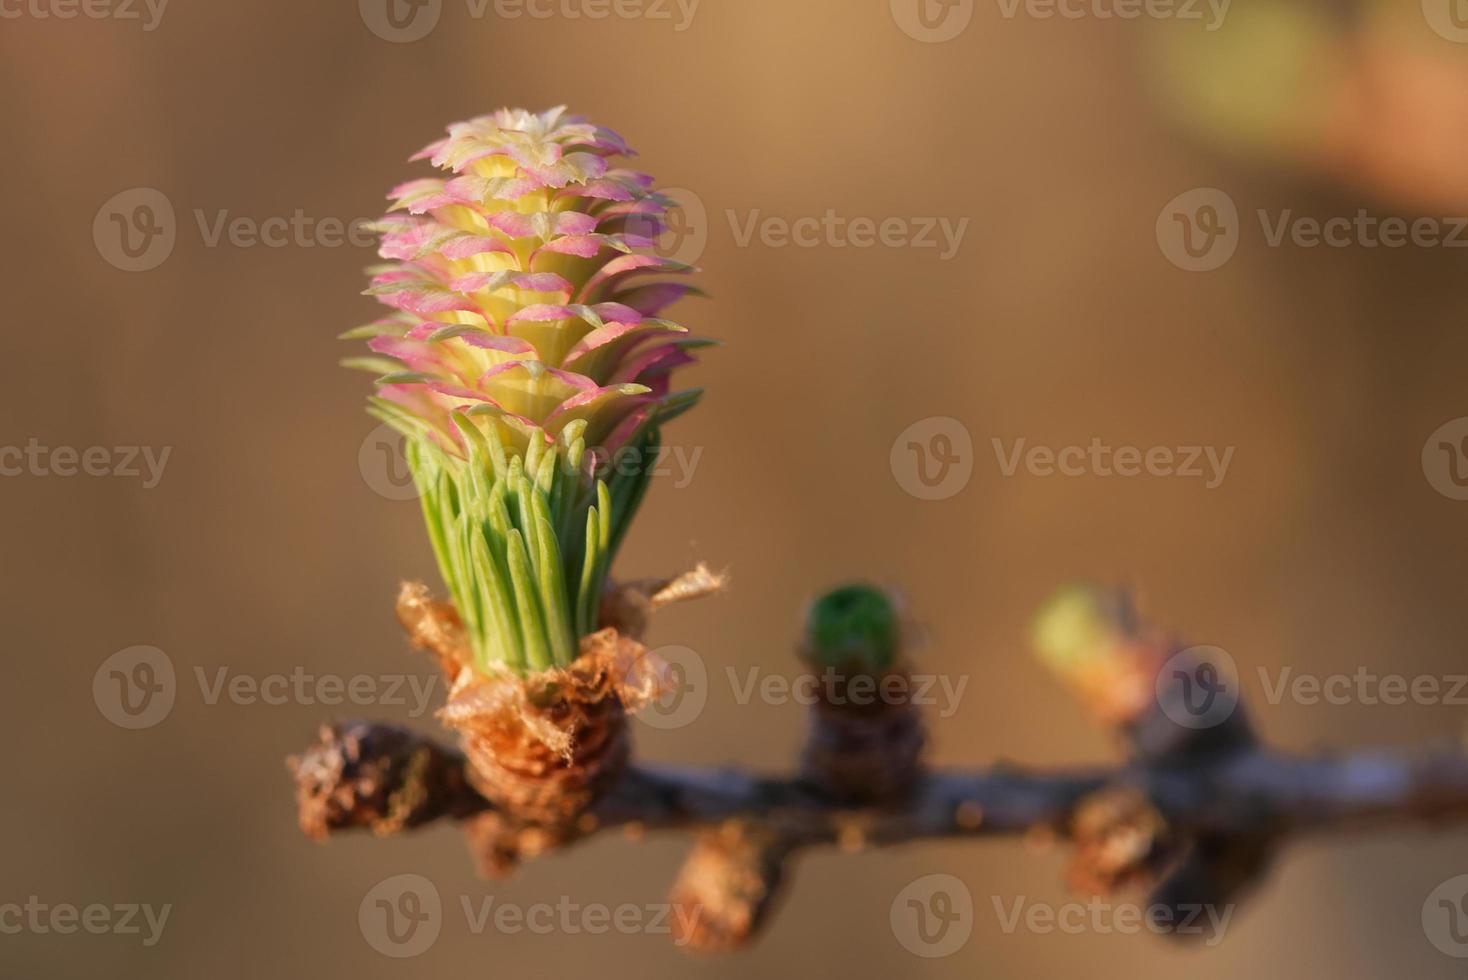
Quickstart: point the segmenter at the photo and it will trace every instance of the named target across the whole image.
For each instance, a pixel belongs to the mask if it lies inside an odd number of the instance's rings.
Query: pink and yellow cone
[[[373,355],[348,362],[381,374],[371,411],[405,433],[408,460],[420,489],[429,536],[479,671],[526,673],[572,663],[582,638],[596,630],[599,601],[610,564],[646,488],[661,425],[693,405],[701,392],[673,390],[672,372],[693,360],[690,350],[706,344],[660,314],[694,287],[668,278],[692,270],[652,252],[673,202],[653,189],[651,177],[617,164],[631,152],[620,136],[556,108],[541,114],[509,109],[457,124],[413,159],[428,159],[444,175],[411,181],[392,190],[393,212],[378,224],[384,265],[372,269],[371,294],[395,312],[345,336],[368,339]]]

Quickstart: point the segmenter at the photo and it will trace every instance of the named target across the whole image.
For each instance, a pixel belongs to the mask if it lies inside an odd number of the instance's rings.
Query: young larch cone
[[[433,651],[455,682],[443,719],[458,730],[482,791],[517,819],[557,824],[588,806],[621,773],[628,755],[625,714],[657,682],[646,672],[642,647],[600,629],[602,599],[613,561],[647,489],[660,450],[662,426],[697,403],[700,391],[674,389],[672,377],[705,342],[661,314],[694,287],[667,279],[692,270],[652,252],[674,202],[654,189],[652,178],[619,163],[633,153],[619,135],[558,108],[542,113],[508,109],[457,124],[419,154],[441,172],[393,189],[393,213],[378,223],[381,258],[367,291],[393,312],[345,336],[367,340],[372,355],[347,362],[380,375],[370,412],[402,433],[430,542],[453,605],[437,602],[421,589],[401,599],[398,612],[416,646]]]
[[[832,591],[814,603],[808,617],[802,658],[812,671],[809,677],[815,689],[806,744],[802,756],[802,777],[829,798],[850,805],[891,801],[905,794],[922,775],[922,757],[926,738],[920,711],[912,702],[909,670],[900,662],[901,623],[893,601],[881,591],[865,586],[850,586]]]

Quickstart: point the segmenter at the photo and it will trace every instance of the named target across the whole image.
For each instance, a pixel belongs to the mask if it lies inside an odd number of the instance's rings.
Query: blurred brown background
[[[1149,936],[1005,934],[992,900],[1062,904],[1061,858],[1008,843],[918,845],[855,857],[809,855],[780,916],[755,950],[728,960],[690,960],[657,935],[473,935],[459,911],[459,896],[514,902],[661,902],[685,841],[605,839],[532,865],[509,883],[477,881],[455,830],[312,845],[297,833],[284,756],[308,743],[321,719],[357,715],[438,727],[401,706],[209,703],[197,676],[432,674],[407,651],[390,607],[400,577],[436,580],[415,504],[384,499],[359,469],[368,378],[338,369],[338,332],[371,318],[360,247],[210,245],[198,218],[375,218],[388,186],[428,171],[403,161],[450,122],[502,106],[562,103],[626,134],[664,185],[691,189],[708,210],[702,281],[716,298],[675,308],[676,318],[726,342],[693,373],[711,395],[669,438],[701,459],[688,485],[658,482],[619,562],[623,576],[675,573],[700,558],[733,571],[731,594],[665,613],[652,639],[694,648],[710,667],[708,706],[687,728],[637,731],[647,759],[779,769],[792,763],[804,721],[797,705],[737,704],[724,667],[787,673],[803,604],[813,590],[855,576],[899,585],[928,629],[924,666],[972,679],[957,715],[933,723],[939,764],[1098,762],[1115,753],[1025,651],[1031,613],[1058,584],[1077,575],[1136,582],[1153,617],[1234,654],[1267,737],[1289,748],[1456,739],[1468,717],[1461,706],[1267,705],[1254,668],[1447,674],[1464,670],[1463,552],[1468,506],[1435,490],[1421,459],[1429,435],[1468,410],[1463,251],[1444,247],[1271,247],[1255,215],[1461,215],[1466,47],[1434,30],[1415,2],[1381,11],[1239,1],[1219,30],[1146,18],[1043,18],[984,0],[946,12],[973,19],[956,38],[931,44],[903,29],[916,14],[881,0],[703,0],[694,16],[577,18],[578,0],[556,0],[549,18],[472,15],[464,0],[444,0],[436,28],[413,44],[374,35],[371,4],[172,0],[158,20],[53,16],[56,0],[8,0],[0,27],[0,170],[7,196],[0,444],[173,448],[161,480],[27,473],[3,478],[7,652],[0,725],[9,748],[0,832],[0,902],[172,904],[160,943],[119,935],[0,935],[0,975],[29,978],[532,976],[1061,976],[1461,976],[1422,933],[1423,898],[1468,865],[1461,833],[1296,844],[1217,949],[1187,949]],[[1062,447],[1099,438],[1110,445],[1235,447],[1226,479],[1003,476],[990,439]],[[969,219],[961,249],[740,246],[728,218],[823,216]],[[448,909],[441,938],[417,960],[382,957],[358,931],[358,902],[376,882],[406,871],[430,877]],[[910,880],[940,870],[963,878],[975,898],[973,938],[951,958],[918,959],[893,937],[888,907]],[[91,682],[107,657],[138,644],[163,649],[178,672],[176,706],[159,725],[128,732],[98,710]],[[888,456],[900,432],[927,417],[957,418],[973,437],[972,480],[948,500],[922,501],[903,491]],[[1211,186],[1239,207],[1237,254],[1213,272],[1180,270],[1158,245],[1158,217],[1179,193]],[[177,214],[174,251],[150,271],[122,272],[97,247],[93,219],[115,194],[140,186],[161,192]]]

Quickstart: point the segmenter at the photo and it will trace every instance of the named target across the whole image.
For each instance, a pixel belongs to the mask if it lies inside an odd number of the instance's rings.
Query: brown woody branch
[[[800,780],[724,771],[637,766],[580,821],[575,837],[611,828],[701,830],[738,820],[772,826],[796,844],[888,845],[929,838],[1046,833],[1067,836],[1078,804],[1104,788],[1127,787],[1146,799],[1176,833],[1284,835],[1409,823],[1468,823],[1468,755],[1455,749],[1416,755],[1384,751],[1309,758],[1253,749],[1201,765],[1197,760],[1175,767],[1138,764],[1110,769],[1044,773],[1003,766],[977,771],[942,771],[926,774],[903,801],[884,807],[853,808],[832,804]],[[318,840],[347,829],[366,828],[385,836],[443,819],[462,820],[493,814],[492,806],[472,787],[460,753],[407,730],[360,721],[324,727],[318,744],[292,760],[302,829]],[[505,831],[536,830],[505,825]]]
[[[1131,760],[1118,767],[1044,772],[1003,765],[972,771],[928,771],[922,763],[923,729],[916,707],[905,702],[858,709],[843,696],[817,706],[799,775],[774,777],[740,771],[641,766],[626,769],[585,812],[545,824],[528,809],[499,810],[475,786],[484,773],[458,752],[410,730],[360,721],[325,726],[316,745],[292,760],[301,828],[317,840],[358,827],[386,837],[444,819],[461,821],[483,873],[501,875],[528,858],[613,828],[635,837],[654,830],[688,831],[696,841],[671,894],[677,922],[679,941],[699,950],[731,950],[751,941],[778,901],[795,855],[807,847],[835,844],[847,851],[927,839],[1012,835],[1069,840],[1074,848],[1067,880],[1077,889],[1098,892],[1144,885],[1158,908],[1233,904],[1265,876],[1282,841],[1297,835],[1408,824],[1468,824],[1468,753],[1460,746],[1412,752],[1370,751],[1309,757],[1263,747],[1229,680],[1204,647],[1181,650],[1173,640],[1139,625],[1126,602],[1101,598],[1093,606],[1110,633],[1090,655],[1056,657],[1051,665],[1123,744]],[[455,669],[457,619],[421,587],[405,586],[398,611],[416,646],[438,653],[447,670]],[[631,629],[683,578],[670,585],[614,593],[603,618]],[[1206,714],[1215,703],[1228,709],[1216,718]],[[1190,694],[1208,692],[1200,706]]]

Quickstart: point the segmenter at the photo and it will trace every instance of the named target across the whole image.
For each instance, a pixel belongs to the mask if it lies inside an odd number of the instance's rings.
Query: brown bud
[[[676,944],[707,953],[730,952],[744,947],[756,937],[779,895],[784,876],[784,864],[791,846],[772,830],[733,823],[700,835],[689,855],[669,896],[674,908],[672,929]]]
[[[482,877],[494,879],[507,877],[515,871],[520,863],[561,847],[574,840],[578,833],[576,828],[564,824],[554,827],[521,823],[497,811],[490,811],[478,815],[465,822],[464,827],[467,842],[479,873]]]
[[[1216,941],[1219,937],[1212,934],[1220,922],[1227,922],[1251,889],[1258,885],[1272,865],[1277,849],[1277,838],[1267,834],[1205,835],[1193,842],[1186,856],[1152,894],[1149,900],[1149,912],[1155,928],[1183,941]]]
[[[1141,792],[1131,787],[1112,787],[1093,794],[1077,805],[1070,827],[1075,849],[1068,875],[1069,885],[1075,890],[1093,894],[1106,894],[1139,883],[1152,881],[1175,853],[1175,846],[1166,821]]]
[[[819,697],[811,709],[808,735],[802,758],[802,777],[830,799],[849,804],[878,803],[901,798],[923,775],[922,758],[926,738],[920,711],[909,701],[910,681],[906,670],[896,668],[876,676],[865,674],[846,676],[829,671],[815,679]]]
[[[433,599],[427,586],[420,583],[403,582],[396,604],[396,615],[414,648],[435,654],[445,676],[451,680],[457,675],[462,666],[469,663],[472,659],[459,616],[451,603]]]
[[[476,789],[516,821],[555,827],[568,827],[621,777],[631,753],[625,712],[614,693],[589,699],[570,687],[560,689],[547,701],[486,698],[481,707],[457,698],[460,710],[445,719],[460,732],[461,744],[470,763],[470,775]],[[478,677],[463,677],[464,684],[520,684],[519,678],[501,678],[492,682]],[[564,734],[564,739],[548,738],[546,732]]]
[[[467,786],[463,759],[404,729],[359,723],[322,726],[316,746],[286,761],[295,779],[299,822],[304,834],[321,841],[335,831],[363,827],[383,836],[414,827],[439,815],[468,816],[484,804]]]

